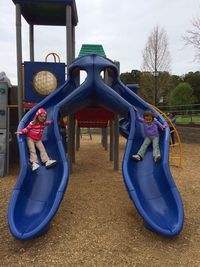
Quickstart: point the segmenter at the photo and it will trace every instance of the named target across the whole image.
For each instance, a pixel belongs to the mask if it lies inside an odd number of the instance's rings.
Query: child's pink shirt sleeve
[[[29,131],[32,127],[31,123],[29,123],[28,126],[21,130],[19,131],[23,134],[25,134],[29,132]]]

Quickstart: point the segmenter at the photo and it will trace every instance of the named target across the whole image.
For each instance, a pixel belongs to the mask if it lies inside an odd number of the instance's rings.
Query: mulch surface
[[[109,152],[104,150],[100,143],[100,136],[95,135],[91,141],[88,135],[83,135],[80,150],[76,154],[76,160],[66,193],[59,210],[50,225],[48,232],[44,235],[29,241],[19,241],[13,238],[9,231],[7,224],[7,211],[10,195],[15,184],[19,170],[18,166],[11,166],[10,175],[0,179],[0,266],[35,266],[39,267],[50,266],[90,267],[95,266],[104,267],[117,266],[121,267],[132,266],[200,266],[200,158],[200,144],[183,144],[183,168],[171,167],[172,174],[183,199],[185,211],[185,222],[184,227],[180,235],[174,238],[163,237],[149,231],[144,226],[143,221],[137,212],[126,191],[121,172],[121,166],[119,172],[113,171],[113,165],[109,160]],[[126,140],[120,138],[120,159],[122,159]]]

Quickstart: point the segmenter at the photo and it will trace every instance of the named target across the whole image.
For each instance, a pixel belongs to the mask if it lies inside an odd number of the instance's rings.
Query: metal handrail
[[[60,64],[60,58],[58,54],[53,52],[50,53],[48,53],[45,58],[45,61],[46,63],[48,58],[51,54],[53,56],[55,64],[57,61],[57,59]]]

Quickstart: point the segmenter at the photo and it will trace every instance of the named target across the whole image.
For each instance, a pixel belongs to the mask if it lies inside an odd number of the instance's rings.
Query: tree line
[[[131,72],[121,73],[120,78],[124,84],[139,84],[140,88],[138,94],[146,101],[155,105],[185,105],[200,104],[200,71],[190,72],[181,76],[170,74],[170,62],[171,64],[170,52],[168,48],[168,38],[166,30],[157,25],[150,34],[142,54],[143,60],[141,70],[132,70]],[[200,62],[200,20],[197,16],[192,22],[192,29],[187,31],[183,37],[182,37],[186,45],[192,45],[196,53],[195,59]]]
[[[192,72],[188,72],[187,74],[180,76],[176,75],[172,75],[166,71],[159,71],[157,78],[156,76],[157,82],[157,98],[156,105],[183,105],[200,104],[200,71]],[[150,103],[154,104],[155,77],[153,73],[151,72],[136,70],[132,70],[131,72],[121,73],[120,78],[124,84],[139,84],[140,89],[138,90],[138,94],[146,101]]]

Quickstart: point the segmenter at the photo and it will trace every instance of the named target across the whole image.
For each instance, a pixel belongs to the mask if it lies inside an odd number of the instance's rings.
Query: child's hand
[[[24,134],[20,131],[16,131],[18,132],[15,132],[15,134],[20,134],[20,135]]]
[[[164,125],[162,125],[162,130],[163,130],[168,127],[166,124]]]
[[[47,120],[46,123],[46,125],[50,125],[53,124],[53,120]]]

